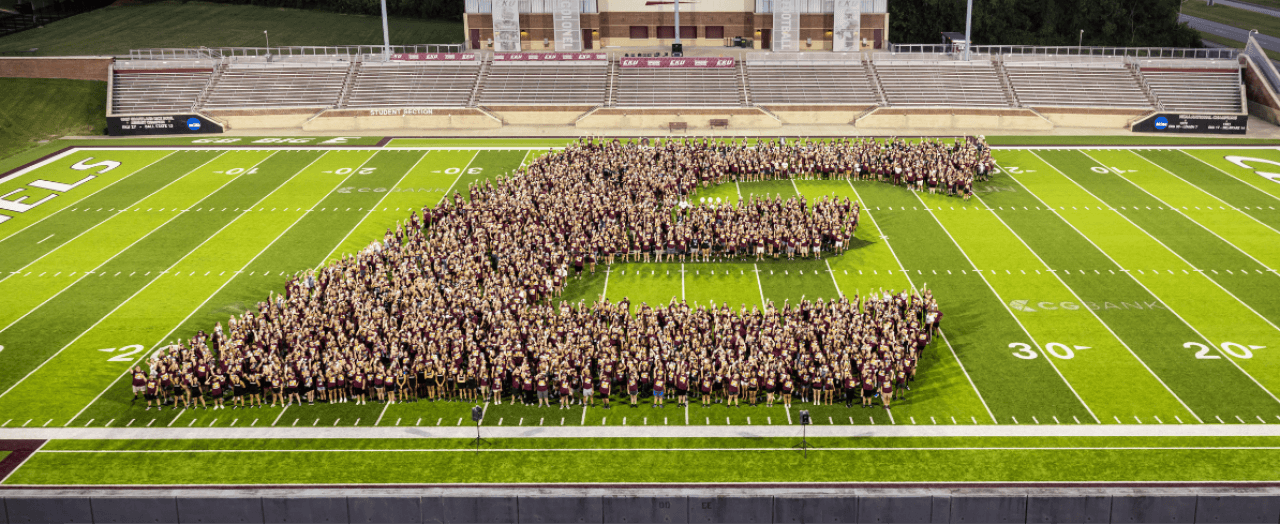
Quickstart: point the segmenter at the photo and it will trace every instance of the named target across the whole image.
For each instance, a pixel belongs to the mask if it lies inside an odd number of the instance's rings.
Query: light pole
[[[264,37],[266,40],[266,46],[269,51],[269,35],[267,30],[264,30]]]
[[[1084,31],[1082,28],[1079,33],[1078,47],[1082,47],[1082,39]]]
[[[966,21],[965,44],[965,49],[964,60],[970,60],[970,50],[972,46],[971,31],[972,22],[973,0],[968,0],[967,5]]]
[[[381,5],[382,25],[384,37],[384,55],[383,62],[389,61],[390,50],[389,37],[388,20],[386,0],[381,0]]]

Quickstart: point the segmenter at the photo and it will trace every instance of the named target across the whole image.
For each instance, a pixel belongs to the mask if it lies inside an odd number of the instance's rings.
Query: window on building
[[[674,39],[675,35],[675,30],[674,26],[657,26],[657,38],[662,39]]]
[[[649,26],[630,26],[630,39],[649,39]]]
[[[682,39],[697,39],[697,26],[680,26],[680,35]]]
[[[704,29],[705,38],[710,39],[720,39],[724,38],[724,26],[706,26]]]

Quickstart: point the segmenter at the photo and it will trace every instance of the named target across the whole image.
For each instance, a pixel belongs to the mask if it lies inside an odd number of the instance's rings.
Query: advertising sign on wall
[[[112,136],[137,135],[169,135],[223,133],[222,126],[199,115],[132,116],[107,117],[108,129],[108,134]]]
[[[1247,130],[1248,115],[1212,115],[1160,113],[1143,120],[1133,125],[1132,131],[1137,132],[1225,134],[1245,134]]]

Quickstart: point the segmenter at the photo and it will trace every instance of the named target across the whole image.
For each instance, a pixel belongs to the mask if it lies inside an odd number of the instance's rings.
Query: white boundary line
[[[1199,423],[1204,423],[1203,419],[1182,400],[1129,346],[1094,310],[1086,308],[1090,313],[1112,336],[1118,342],[1176,399]],[[1011,227],[981,197],[977,197],[978,201],[982,203],[993,216],[1011,233],[1015,236],[1028,252],[1032,254],[1041,264],[1046,271],[1051,269],[1049,265]],[[1082,304],[1086,304],[1075,290],[1056,272],[1050,270],[1051,275]],[[999,163],[995,163],[996,167],[1007,173]],[[1051,359],[1050,354],[1042,354],[1045,359]]]
[[[1271,451],[1280,449],[1274,446],[1209,446],[1085,447],[886,447],[811,447],[823,451],[860,452],[876,452],[898,451],[907,452],[975,451],[1098,451],[1122,453],[1126,451],[1171,451],[1194,450],[1237,451]],[[476,453],[476,448],[371,448],[367,449],[188,449],[168,450],[164,449],[136,450],[41,450],[45,454],[201,454],[244,453]],[[531,452],[545,453],[550,452],[670,452],[678,453],[699,452],[778,452],[793,453],[796,449],[788,447],[708,447],[704,448],[481,448],[482,452],[522,453]]]
[[[767,302],[766,302],[762,287],[762,282],[760,276],[760,271],[758,267],[758,263],[753,263],[753,272],[756,278],[761,301],[760,306],[762,312],[765,309]]]
[[[1041,355],[1047,355],[1040,343],[1025,327],[1009,307],[1000,294],[986,278],[982,271],[978,269],[969,256],[935,215],[933,209],[915,192],[911,192],[926,209],[930,215],[953,243],[971,266],[971,270],[979,276],[1000,302],[1002,306],[1019,327],[1033,343]],[[1046,360],[1090,415],[1101,425],[1101,421],[1061,372],[1053,361],[1046,356]]]
[[[0,239],[2,242],[34,226],[76,204],[140,172],[144,169],[174,154],[176,150],[155,161],[96,190],[70,202],[63,207]],[[63,153],[47,159],[7,177],[4,183],[10,183],[15,179],[80,151],[80,148],[74,148]]]
[[[884,243],[889,249],[903,274],[914,291],[918,293],[918,289],[909,273],[902,264],[891,244],[873,216],[853,184],[852,180],[846,179],[858,203],[862,206],[861,211],[867,215],[867,219],[873,224],[884,239]],[[955,351],[943,333],[939,331],[960,368],[994,424],[999,425],[998,419],[994,415]]]
[[[1080,235],[1090,242],[1097,250],[1107,256],[1110,261],[1118,267],[1124,268],[1105,251],[1051,206],[1032,191],[1012,174],[1005,173],[1020,184],[1030,194],[1035,197]],[[1112,210],[1118,216],[1122,218],[1190,267],[1195,267],[1144,229],[1139,226],[1118,210]],[[1063,178],[1071,182],[1100,203],[1106,204],[1111,208],[1109,204],[1090,192],[1055,166],[1032,152],[1035,157],[1055,171]],[[1242,367],[1226,352],[1220,352],[1221,354],[1274,400],[1280,404],[1280,398],[1278,398]],[[1212,348],[1218,349],[1219,347],[1203,334],[1193,325],[1187,321],[1170,306],[1162,300],[1170,312]],[[1253,311],[1249,306],[1208,276],[1203,277],[1223,291],[1242,305]],[[1134,281],[1153,297],[1160,299],[1160,296],[1151,291],[1140,279],[1133,278]],[[1265,320],[1262,316],[1255,311],[1254,314]],[[1203,276],[1204,272],[1195,272]]]
[[[809,425],[808,434],[815,437],[893,438],[898,437],[1050,437],[1057,438],[1090,437],[1280,437],[1280,425],[1274,424],[1110,424],[1106,425],[1074,424],[973,425],[965,423],[944,425],[824,424]],[[37,427],[0,429],[0,439],[123,440],[159,439],[181,440],[244,439],[473,439],[476,431],[470,426],[453,426],[452,421],[445,426],[319,427],[303,426],[207,427],[167,426],[151,427]],[[762,437],[795,438],[795,424],[767,425],[698,425],[558,426],[485,426],[486,438],[757,438]]]
[[[4,478],[0,478],[0,486],[24,466],[26,462],[36,455],[48,442],[47,440],[25,458],[12,470]]]
[[[79,417],[86,410],[97,402],[100,397],[104,394],[117,382],[128,374],[130,370],[144,359],[150,355],[181,327],[188,320],[223,289],[226,285],[235,280],[236,273],[229,277],[221,286],[210,295],[196,308],[181,321],[175,325],[172,330],[151,347],[151,351],[143,353],[139,358],[132,363],[114,380],[108,383],[105,389],[101,392],[70,419],[67,424]],[[274,194],[299,175],[308,169],[318,161],[327,155],[322,153],[305,166],[297,171],[273,190],[264,196],[244,211],[238,216],[230,221],[219,230],[201,243],[201,247],[210,240],[218,236],[221,232],[247,214],[254,207]],[[256,255],[241,268],[241,270],[248,267],[253,262],[282,236],[288,231],[310,212],[304,212],[304,213],[279,235],[269,243]],[[186,255],[188,256],[197,250],[194,250]],[[185,260],[186,256],[178,262]],[[325,197],[321,195],[321,200]]]

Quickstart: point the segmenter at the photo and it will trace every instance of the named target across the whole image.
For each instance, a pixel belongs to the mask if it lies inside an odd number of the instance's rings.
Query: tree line
[[[1089,46],[1160,47],[1201,47],[1199,34],[1177,20],[1180,0],[974,0],[972,39],[975,45],[1016,45],[1075,46],[1081,37],[1080,30],[1084,29],[1083,44]],[[965,27],[966,0],[889,0],[890,38],[894,43],[941,43],[941,33],[945,31],[963,32]]]

